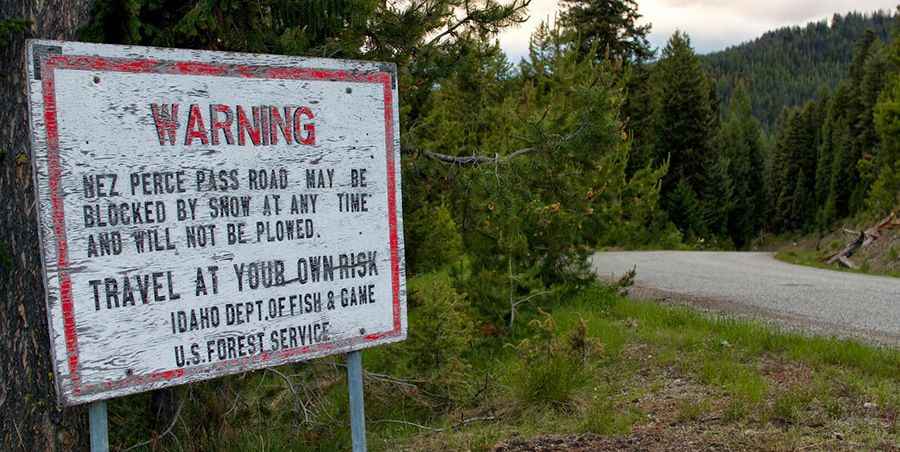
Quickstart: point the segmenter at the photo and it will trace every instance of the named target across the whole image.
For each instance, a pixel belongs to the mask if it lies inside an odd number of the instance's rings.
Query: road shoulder
[[[703,297],[662,290],[660,289],[636,285],[628,289],[628,296],[633,299],[654,301],[666,304],[686,306],[716,315],[726,315],[742,319],[759,321],[772,324],[784,330],[796,333],[857,340],[874,345],[900,347],[900,335],[894,335],[850,327],[805,316],[744,304],[721,298]]]

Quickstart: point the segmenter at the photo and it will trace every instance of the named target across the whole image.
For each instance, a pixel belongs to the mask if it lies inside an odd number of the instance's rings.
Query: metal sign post
[[[109,452],[108,431],[108,421],[107,404],[105,400],[93,402],[89,405],[90,442],[91,440],[91,452]]]
[[[364,404],[364,398],[361,355],[361,351],[354,351],[347,354],[347,365],[349,397],[351,420],[352,444],[352,452],[367,452]]]

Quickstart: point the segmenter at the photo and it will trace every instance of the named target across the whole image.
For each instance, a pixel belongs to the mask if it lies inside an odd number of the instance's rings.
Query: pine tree
[[[828,210],[834,152],[834,130],[837,120],[836,115],[835,98],[827,97],[821,100],[825,113],[820,132],[820,141],[817,151],[815,179],[815,203],[817,207],[816,216],[816,225],[820,231],[826,231],[834,220],[833,213]]]
[[[647,36],[650,31],[650,24],[638,25],[638,20],[642,17],[638,12],[638,3],[634,0],[561,0],[562,11],[559,21],[566,35],[575,43],[582,54],[586,54],[593,49],[597,58],[626,62],[639,62],[647,60],[653,56]]]
[[[653,90],[651,84],[651,71],[649,66],[645,64],[636,64],[628,67],[624,75],[625,79],[625,99],[621,110],[626,132],[631,139],[631,150],[629,158],[627,173],[630,176],[654,163],[653,146],[654,135]]]
[[[851,213],[850,203],[851,191],[854,184],[855,167],[852,152],[852,133],[849,122],[844,114],[839,114],[834,124],[835,129],[832,133],[832,147],[834,151],[832,158],[832,166],[828,204],[829,208],[827,218],[835,219],[845,217]]]
[[[318,0],[314,1],[282,0],[97,0],[94,5],[92,22],[81,32],[81,40],[97,42],[341,58],[366,59],[395,62],[398,67],[400,96],[404,101],[401,107],[401,126],[417,123],[427,111],[427,105],[436,85],[459,70],[458,62],[469,48],[491,41],[500,30],[526,20],[529,0],[430,0],[426,2],[387,2],[380,0]]]
[[[791,110],[781,132],[778,147],[778,161],[772,170],[778,172],[774,179],[777,196],[774,205],[773,216],[775,231],[788,231],[804,229],[816,222],[815,211],[815,178],[806,175],[816,174],[821,109],[816,103],[808,102],[804,107]]]
[[[845,107],[848,128],[851,136],[845,152],[844,161],[849,167],[847,171],[847,208],[849,214],[853,214],[862,209],[867,189],[860,172],[860,163],[871,150],[865,147],[868,141],[874,138],[874,130],[871,119],[872,111],[866,107],[866,97],[862,90],[865,74],[866,63],[871,57],[877,39],[871,30],[867,30],[862,39],[857,43],[856,52],[849,69],[848,86],[851,91],[851,97]]]
[[[890,68],[888,50],[881,41],[876,40],[869,51],[869,55],[864,64],[863,74],[859,88],[859,95],[861,99],[862,111],[858,119],[859,134],[857,140],[864,153],[874,158],[879,139],[874,122],[874,110],[881,93],[885,88]]]
[[[879,169],[878,176],[866,201],[866,206],[869,211],[879,216],[900,207],[900,77],[896,76],[882,96],[875,108],[875,123],[878,133],[881,138],[881,146],[878,157]]]
[[[752,115],[750,100],[744,84],[739,84],[729,106],[728,113],[719,132],[717,140],[718,147],[724,152],[730,162],[728,175],[732,185],[732,200],[727,219],[727,233],[736,247],[741,247],[748,243],[759,230],[766,215],[766,200],[764,178],[765,165],[761,137],[761,128],[757,120]]]
[[[669,171],[663,182],[663,193],[671,193],[677,184],[686,183],[696,195],[700,192],[705,164],[713,135],[713,114],[709,97],[709,82],[691,46],[689,36],[677,31],[670,39],[662,54],[662,58],[655,67],[651,79],[653,94],[653,156],[656,163],[669,162]],[[671,215],[675,207],[666,207]],[[689,225],[675,223],[681,228]]]
[[[700,197],[702,214],[703,230],[717,237],[728,237],[729,217],[734,207],[735,200],[734,191],[734,182],[731,176],[732,163],[721,149],[717,155],[709,157],[704,168],[704,181],[701,188]]]
[[[805,171],[801,169],[797,175],[796,182],[790,202],[790,210],[788,216],[787,230],[803,230],[810,225],[814,206],[813,192],[809,188],[809,183]]]
[[[690,183],[682,179],[677,183],[672,191],[666,195],[666,203],[671,221],[676,225],[686,238],[691,239],[702,237],[705,233],[705,227],[704,214],[701,202]]]

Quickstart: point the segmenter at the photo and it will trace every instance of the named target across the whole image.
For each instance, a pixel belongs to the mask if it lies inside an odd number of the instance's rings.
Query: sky
[[[643,22],[652,24],[650,39],[652,45],[661,49],[670,35],[677,29],[688,32],[697,53],[709,53],[750,40],[769,30],[789,25],[802,25],[809,22],[830,18],[834,13],[854,11],[870,12],[881,9],[894,11],[898,0],[638,0],[639,11],[643,16]],[[552,21],[558,10],[558,0],[531,0],[529,21],[513,29],[505,31],[500,36],[501,45],[512,61],[517,61],[527,53],[529,35],[541,21]]]

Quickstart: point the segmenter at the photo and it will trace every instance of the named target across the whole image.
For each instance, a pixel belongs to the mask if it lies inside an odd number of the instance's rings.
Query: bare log
[[[838,262],[842,259],[846,259],[853,255],[860,247],[862,247],[866,239],[866,233],[859,233],[855,239],[839,252],[833,255],[826,261],[829,265],[834,264]]]
[[[885,229],[889,229],[893,227],[900,226],[900,219],[897,218],[895,212],[892,213],[872,228],[873,229],[879,231]]]
[[[892,228],[896,225],[900,225],[900,220],[897,219],[896,213],[892,212],[889,216],[862,232],[851,231],[847,229],[842,229],[846,233],[852,233],[857,237],[839,252],[834,254],[827,259],[825,263],[832,264],[838,263],[848,268],[854,269],[859,268],[849,258],[861,249],[866,247],[880,238],[882,230]]]
[[[858,269],[858,266],[854,263],[848,258],[843,256],[842,256],[838,258],[838,263],[847,268],[854,269]]]

